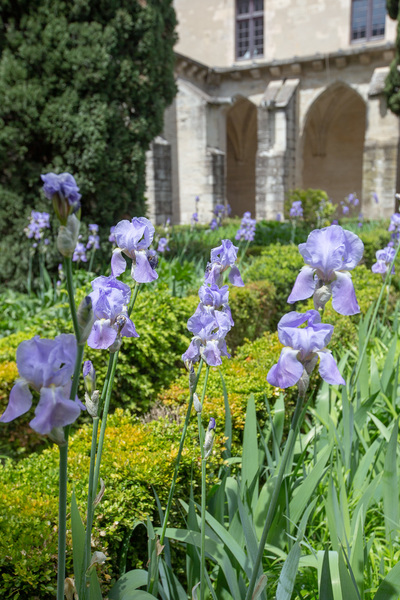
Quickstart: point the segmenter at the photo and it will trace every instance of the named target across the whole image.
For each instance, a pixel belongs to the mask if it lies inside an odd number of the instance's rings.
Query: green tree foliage
[[[176,91],[173,74],[173,45],[175,41],[175,14],[170,0],[5,0],[0,7],[0,278],[6,280],[27,269],[26,242],[21,232],[33,207],[40,211],[48,207],[40,193],[40,174],[49,171],[73,173],[80,187],[84,201],[82,213],[85,220],[109,227],[122,217],[145,214],[145,153],[151,141],[162,129],[164,109],[172,100]]]
[[[396,55],[391,64],[390,71],[386,79],[385,88],[384,92],[387,100],[388,106],[394,114],[400,115],[400,75],[399,71],[400,57],[400,25],[398,22],[396,42]],[[394,20],[399,20],[399,0],[386,0],[386,5],[389,16]]]

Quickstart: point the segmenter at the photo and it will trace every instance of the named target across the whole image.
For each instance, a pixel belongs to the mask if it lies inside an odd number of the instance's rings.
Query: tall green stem
[[[260,541],[257,555],[245,600],[251,600],[257,579],[260,573],[260,567],[268,534],[274,517],[281,487],[286,468],[287,460],[293,451],[296,437],[300,422],[300,417],[302,413],[302,400],[299,396],[296,406],[288,436],[282,456],[280,465],[270,502],[264,527]]]
[[[198,422],[199,436],[201,455],[202,474],[201,477],[201,533],[200,578],[200,600],[204,600],[205,590],[205,569],[206,571],[205,562],[205,524],[206,502],[206,462],[204,446],[205,437],[201,419],[201,413],[198,413]],[[207,385],[210,366],[207,365],[201,400],[201,405],[203,406]]]
[[[59,512],[58,535],[58,562],[57,585],[57,600],[64,600],[65,563],[66,545],[66,524],[67,484],[68,474],[67,470],[68,456],[68,441],[70,426],[64,427],[65,444],[59,446],[60,457],[59,466]],[[71,259],[65,258],[66,275],[69,300],[76,338],[78,339],[79,332],[74,297],[74,293],[72,277]],[[78,343],[72,384],[70,394],[70,399],[75,400],[77,393],[84,349],[84,345]]]
[[[389,267],[382,285],[378,299],[375,305],[374,311],[372,316],[360,355],[358,361],[355,372],[354,377],[351,381],[351,387],[354,387],[358,379],[360,372],[363,360],[374,325],[380,305],[381,304],[386,285],[389,283],[391,276],[391,272],[400,249],[400,244],[399,244],[392,262]]]
[[[68,442],[64,445],[59,445],[59,515],[58,538],[58,560],[57,583],[57,600],[64,600],[65,562],[66,564],[66,516],[67,494],[67,472],[68,450]]]
[[[170,488],[160,536],[160,545],[163,545],[170,512],[178,475],[185,440],[193,404],[193,394],[195,393],[202,368],[203,364],[203,359],[200,360],[198,371],[197,370],[196,379],[192,390],[191,390],[184,424],[180,440],[173,476]],[[152,578],[149,583],[147,592],[151,594],[153,591],[156,579]],[[157,554],[156,560],[159,561],[159,555]],[[153,571],[157,574],[158,568]]]
[[[66,281],[70,308],[71,316],[73,324],[74,332],[78,341],[79,338],[79,328],[77,316],[77,312],[75,304],[74,293],[73,277],[72,268],[72,261],[70,257],[64,257],[64,266],[66,277]]]
[[[110,403],[112,390],[114,379],[118,358],[118,351],[110,355],[110,375],[107,388],[101,422],[101,426],[96,458],[93,480],[93,495],[97,494],[99,480],[100,468],[102,453],[104,444],[104,440],[108,414]]]

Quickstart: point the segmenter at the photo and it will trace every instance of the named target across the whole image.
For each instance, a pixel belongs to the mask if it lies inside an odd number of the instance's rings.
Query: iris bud
[[[215,419],[211,416],[205,438],[203,449],[204,449],[204,458],[207,459],[211,453],[213,447],[215,431],[215,425],[216,427]]]
[[[79,343],[82,344],[86,342],[89,336],[94,323],[95,317],[92,306],[92,301],[90,296],[86,296],[81,302],[78,308],[77,315],[78,322],[79,328]]]
[[[70,257],[73,255],[78,239],[80,226],[80,222],[74,213],[68,217],[66,225],[67,226],[61,225],[58,233],[57,242],[57,247],[61,254],[65,257]]]
[[[202,405],[196,393],[194,393],[193,396],[193,401],[194,407],[197,413],[201,413],[202,411]]]

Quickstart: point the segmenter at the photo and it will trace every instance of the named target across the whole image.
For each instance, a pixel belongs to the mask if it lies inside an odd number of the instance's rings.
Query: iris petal
[[[297,277],[291,293],[288,298],[287,302],[292,304],[293,303],[300,300],[303,300],[312,296],[315,290],[316,283],[314,277],[314,269],[308,266],[304,266],[301,270]]]
[[[346,272],[344,273],[336,272],[336,280],[332,281],[331,285],[332,291],[332,306],[339,314],[346,315],[353,315],[359,313],[360,309],[356,297],[353,283],[350,274]]]
[[[291,348],[283,348],[278,363],[271,368],[267,376],[267,381],[272,385],[282,388],[287,388],[297,383],[303,372],[304,368],[297,358],[298,351]]]

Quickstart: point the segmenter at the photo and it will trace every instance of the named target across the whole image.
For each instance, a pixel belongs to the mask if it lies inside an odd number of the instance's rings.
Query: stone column
[[[378,219],[391,216],[395,209],[395,196],[399,165],[399,118],[388,109],[383,93],[386,77],[389,71],[388,67],[375,68],[370,84],[367,105],[366,128],[363,157],[363,172],[362,211],[364,216],[371,219]],[[379,197],[379,203],[375,202],[374,193]]]
[[[258,148],[256,160],[256,219],[276,219],[278,213],[283,214],[284,201],[289,191],[295,184],[295,149],[297,124],[296,101],[296,91],[299,83],[299,79],[270,81],[258,109]]]

